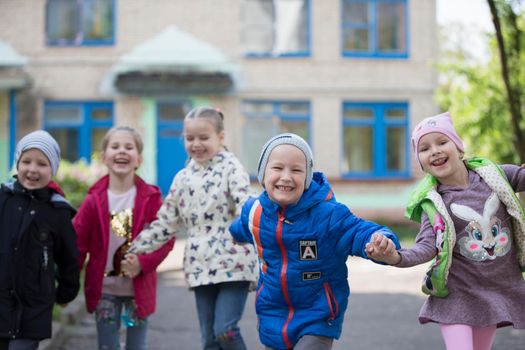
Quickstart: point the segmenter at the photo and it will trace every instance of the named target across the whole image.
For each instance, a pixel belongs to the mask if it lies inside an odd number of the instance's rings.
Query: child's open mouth
[[[441,158],[436,160],[435,160],[431,162],[431,165],[434,166],[441,166],[445,164],[448,160],[448,158]]]
[[[206,152],[202,150],[197,150],[199,151],[192,151],[193,155],[196,157],[202,157],[204,156]]]
[[[276,186],[277,189],[284,192],[289,192],[293,191],[294,188],[290,186]]]

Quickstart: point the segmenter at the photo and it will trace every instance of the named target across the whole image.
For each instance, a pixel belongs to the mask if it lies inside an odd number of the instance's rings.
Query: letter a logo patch
[[[317,241],[315,240],[300,240],[300,260],[317,260],[318,258]]]

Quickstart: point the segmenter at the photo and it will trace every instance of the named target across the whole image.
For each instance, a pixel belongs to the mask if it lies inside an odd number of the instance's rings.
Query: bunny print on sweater
[[[450,206],[451,212],[457,217],[469,222],[465,229],[468,235],[459,240],[460,252],[464,257],[477,261],[493,260],[508,253],[511,247],[511,242],[509,236],[509,227],[502,226],[502,222],[496,215],[500,205],[500,201],[495,193],[492,193],[485,203],[482,216],[473,209],[467,206],[453,203]]]

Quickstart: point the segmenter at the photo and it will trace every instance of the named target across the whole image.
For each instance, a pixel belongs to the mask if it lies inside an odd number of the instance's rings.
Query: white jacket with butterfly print
[[[240,213],[243,205],[251,194],[249,176],[240,162],[232,153],[224,151],[219,153],[207,163],[202,165],[192,160],[175,177],[171,185],[170,190],[157,214],[157,219],[136,238],[131,249],[135,253],[147,253],[159,248],[178,232],[186,231],[188,236],[184,255],[184,270],[186,280],[190,287],[233,281],[256,281],[258,276],[257,258],[253,246],[234,243],[228,227]]]

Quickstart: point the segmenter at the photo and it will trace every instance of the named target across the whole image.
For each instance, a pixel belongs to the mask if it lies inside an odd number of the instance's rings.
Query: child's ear
[[[141,165],[143,161],[143,157],[142,154],[139,154],[138,159],[138,163],[136,167],[135,168],[136,171],[139,167],[140,168]]]

